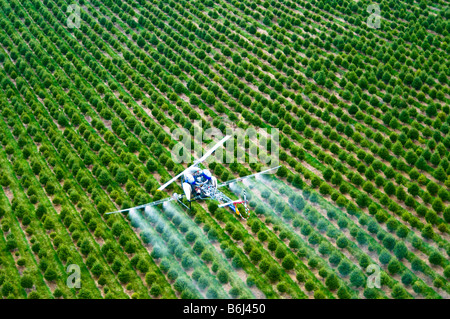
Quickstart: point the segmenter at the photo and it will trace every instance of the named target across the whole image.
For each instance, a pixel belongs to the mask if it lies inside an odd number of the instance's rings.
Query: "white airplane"
[[[243,199],[238,200],[233,200],[217,189],[242,180],[278,169],[280,165],[254,174],[232,180],[219,184],[216,177],[212,175],[208,169],[202,169],[198,166],[214,153],[214,151],[224,144],[232,136],[226,136],[199,159],[194,161],[194,163],[182,172],[158,188],[160,192],[179,178],[184,194],[179,194],[175,193],[170,197],[138,206],[108,213],[107,214],[123,213],[132,210],[159,205],[171,201],[175,200],[187,209],[191,209],[191,202],[206,199],[215,200],[219,202],[219,207],[229,207],[235,213],[244,219],[248,218],[249,213],[248,206],[248,201],[244,190]],[[243,204],[245,211],[245,215],[238,210],[237,204]],[[188,201],[189,207],[183,202],[183,197]]]

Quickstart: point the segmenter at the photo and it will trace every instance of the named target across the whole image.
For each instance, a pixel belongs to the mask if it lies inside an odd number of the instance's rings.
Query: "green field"
[[[152,299],[197,298],[340,299],[359,298],[450,299],[450,169],[449,160],[450,138],[450,12],[448,0],[379,0],[380,28],[369,27],[373,14],[367,10],[372,1],[324,0],[218,1],[206,0],[0,0],[0,296],[5,299],[63,299],[118,298]],[[104,215],[110,211],[138,206],[182,191],[175,182],[162,193],[156,189],[190,164],[177,164],[169,153],[177,143],[171,132],[183,127],[193,134],[196,123],[201,123],[203,131],[214,127],[225,133],[228,128],[278,129],[280,133],[279,158],[283,166],[274,174],[239,183],[225,191],[231,198],[241,198],[244,188],[250,200],[251,217],[244,221],[212,201],[195,202],[189,212],[173,204],[126,214]],[[209,170],[222,182],[261,171],[262,163],[249,163],[250,150],[259,150],[257,140],[246,138],[245,147],[235,147],[245,153],[246,163],[208,163]],[[74,17],[67,6],[77,4],[81,12],[79,27],[70,28],[66,22]],[[81,287],[71,286],[70,264],[79,266]],[[380,270],[380,287],[370,287],[373,266]],[[192,142],[197,149],[209,149],[213,143]]]

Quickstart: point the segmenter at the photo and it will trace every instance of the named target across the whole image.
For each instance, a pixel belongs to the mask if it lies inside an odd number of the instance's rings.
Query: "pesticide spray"
[[[250,296],[253,294],[251,290],[247,288],[247,285],[242,280],[239,276],[235,275],[235,271],[228,262],[223,255],[218,252],[208,239],[206,235],[201,231],[192,219],[188,218],[183,210],[178,206],[173,203],[164,203],[164,210],[166,211],[175,218],[179,218],[183,223],[187,224],[190,230],[194,232],[197,236],[197,241],[200,241],[205,247],[205,248],[209,247],[209,251],[216,257],[216,261],[220,262],[221,266],[227,270],[233,279],[234,283],[243,291]]]
[[[170,250],[168,244],[171,240],[175,240],[175,236],[169,235],[167,231],[167,227],[161,223],[161,218],[158,214],[158,211],[153,207],[146,207],[143,213],[138,212],[135,210],[130,210],[129,216],[133,225],[137,226],[144,235],[149,243],[153,248],[153,254],[156,250],[159,258],[163,260],[167,260],[170,266],[170,269],[176,271],[178,275],[177,279],[183,279],[187,284],[188,288],[202,296],[205,297],[201,292],[196,283],[190,277],[175,258],[173,253]],[[156,231],[151,222],[163,226],[163,230],[161,234]],[[163,239],[164,236],[166,240]]]
[[[148,227],[152,228],[152,233],[159,238],[158,243],[162,242],[161,247],[165,248],[166,256],[170,255],[172,261],[177,264],[178,268],[189,278],[189,285],[196,288],[206,299],[208,297],[197,284],[184,269],[182,265],[184,259],[189,260],[189,268],[201,271],[202,275],[213,287],[217,293],[219,298],[229,298],[229,296],[221,286],[216,277],[212,275],[207,267],[199,258],[196,254],[192,253],[190,245],[187,242],[185,238],[173,224],[169,221],[167,216],[171,216],[172,220],[175,216],[184,217],[180,212],[180,208],[169,203],[163,203],[163,212],[162,212],[154,207],[146,207],[144,215],[145,218],[148,222]],[[188,232],[196,228],[193,227],[188,227]],[[182,223],[186,221],[186,217],[181,219]],[[174,257],[176,257],[182,260],[180,261]]]
[[[193,232],[196,236],[196,242],[200,242],[206,247],[211,246],[208,250],[213,253],[215,252],[215,248],[209,242],[204,239],[204,234],[200,231],[198,227],[191,219],[186,216],[184,211],[178,206],[173,203],[163,203],[163,209],[172,220],[177,219],[181,222],[180,225],[183,224],[187,226],[190,232]],[[215,276],[211,274],[209,269],[201,259],[195,254],[190,254],[193,258],[193,269],[204,269],[203,273],[210,283],[217,288],[218,287],[219,292],[223,298],[230,298],[230,295],[222,287]],[[181,237],[182,241],[186,238]]]
[[[137,227],[142,233],[146,234],[147,239],[152,247],[156,249],[160,250],[163,256],[167,256],[168,254],[166,246],[162,239],[154,235],[153,230],[146,219],[141,216],[141,214],[134,209],[131,209],[129,215],[132,225],[138,226]]]

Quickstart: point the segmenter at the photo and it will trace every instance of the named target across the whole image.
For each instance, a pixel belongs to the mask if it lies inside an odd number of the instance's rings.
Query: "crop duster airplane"
[[[231,199],[218,189],[257,175],[263,174],[277,169],[281,166],[277,166],[254,174],[235,179],[219,184],[216,177],[212,176],[209,170],[198,167],[232,136],[226,136],[200,158],[194,161],[192,165],[182,172],[158,188],[160,192],[179,178],[184,194],[179,194],[175,193],[170,197],[138,206],[108,213],[109,214],[121,213],[133,210],[159,205],[171,201],[176,201],[187,209],[191,209],[191,201],[203,200],[207,199],[216,201],[219,203],[218,207],[228,207],[243,219],[249,218],[248,201],[244,190],[243,199],[235,200]],[[245,210],[245,214],[239,211],[237,205],[242,204]],[[183,197],[187,200],[189,207],[183,202]]]

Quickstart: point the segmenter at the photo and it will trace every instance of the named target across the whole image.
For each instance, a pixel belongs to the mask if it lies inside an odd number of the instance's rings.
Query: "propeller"
[[[200,158],[194,161],[194,163],[186,169],[161,186],[157,189],[160,191],[164,189],[179,178],[180,177],[188,170],[196,166],[204,161],[218,148],[230,138],[231,138],[231,135],[227,135],[229,136],[226,136],[220,141],[212,148]]]
[[[231,138],[231,135],[227,135],[212,148],[200,158],[194,162],[193,166],[197,165],[201,163],[207,159],[211,154],[230,138]]]
[[[189,169],[195,165],[193,165],[189,167],[185,170],[180,173],[164,184],[157,189],[158,190],[160,191],[164,189],[180,177]]]
[[[280,165],[257,173],[250,175],[249,175],[235,179],[228,181],[225,182],[218,185],[217,188],[223,187],[230,184],[247,179],[248,178],[253,177],[258,175],[268,173],[266,172],[272,171],[282,166]]]
[[[174,197],[170,197],[166,198],[156,201],[142,205],[125,209],[117,211],[106,213],[105,215],[120,213],[132,210],[140,209],[141,208],[154,206],[170,201],[175,200],[177,199],[175,195]]]

